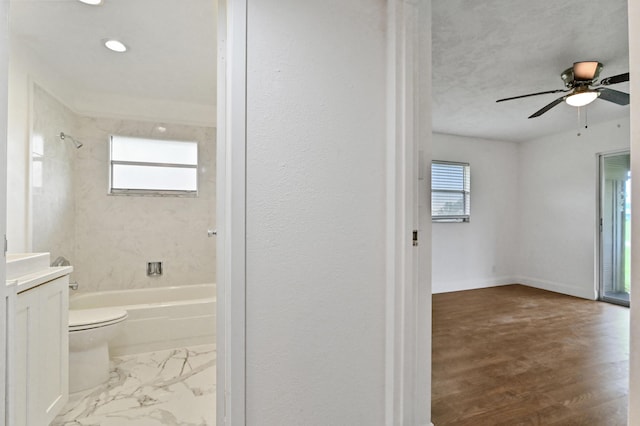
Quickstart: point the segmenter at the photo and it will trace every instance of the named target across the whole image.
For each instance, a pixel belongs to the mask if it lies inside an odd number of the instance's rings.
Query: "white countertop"
[[[32,273],[21,276],[11,280],[7,280],[6,285],[14,285],[17,287],[16,292],[20,293],[50,281],[69,274],[73,271],[73,266],[63,266],[61,267],[51,267]]]

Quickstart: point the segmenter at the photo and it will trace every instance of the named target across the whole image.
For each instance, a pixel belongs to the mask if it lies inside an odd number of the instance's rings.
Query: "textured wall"
[[[518,238],[517,226],[518,220],[518,144],[509,142],[494,141],[448,135],[434,134],[432,147],[434,160],[469,162],[471,167],[471,217],[469,223],[432,223],[432,280],[434,293],[462,290],[513,283],[516,275],[516,250]]]
[[[520,181],[519,185],[520,199],[520,222],[516,249],[520,252],[518,268],[519,283],[590,299],[596,298],[596,279],[595,272],[596,250],[597,154],[609,151],[629,148],[629,118],[615,121],[593,125],[580,136],[576,136],[576,131],[559,134],[524,143],[520,148]]]
[[[87,291],[195,284],[215,281],[215,238],[207,238],[207,228],[215,228],[215,128],[188,126],[114,119],[81,118],[78,137],[85,145],[79,152],[76,174],[77,187],[76,230],[76,253],[77,261],[75,275],[83,291]],[[123,196],[107,195],[108,183],[108,144],[110,134],[197,141],[199,145],[199,194],[198,198]],[[163,261],[163,277],[146,277],[147,261]],[[166,133],[160,133],[155,129],[159,124],[166,128]]]
[[[384,424],[385,276],[386,41],[385,37],[386,3],[368,0],[305,2],[294,0],[249,1],[247,116],[247,215],[246,360],[247,396],[246,423],[250,425],[377,425]]]
[[[78,124],[78,117],[69,109],[40,87],[35,85],[33,96],[33,126],[31,146],[32,156],[31,168],[32,172],[31,183],[32,202],[33,252],[50,252],[52,261],[59,256],[64,256],[74,264],[78,261],[75,252],[75,232],[76,184],[74,173],[79,152],[70,141],[62,141],[59,137],[60,132],[75,134]]]

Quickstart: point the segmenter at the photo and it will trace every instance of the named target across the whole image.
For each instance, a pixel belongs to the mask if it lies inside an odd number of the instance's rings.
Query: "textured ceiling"
[[[433,38],[433,127],[436,132],[478,137],[497,140],[524,141],[555,133],[578,129],[577,109],[563,103],[538,118],[528,120],[528,116],[560,96],[552,94],[500,103],[495,103],[497,99],[536,92],[564,88],[560,73],[577,61],[597,60],[605,64],[600,78],[628,72],[627,0],[534,0],[432,0]],[[629,116],[629,106],[620,106],[601,100],[597,100],[586,108],[589,124]],[[610,87],[628,93],[629,83],[621,83]]]
[[[84,91],[196,104],[214,105],[216,98],[216,14],[214,0],[105,0],[103,5],[96,7],[88,6],[75,0],[12,0],[10,6],[10,22],[11,36],[52,73],[69,83],[80,93]],[[111,37],[121,39],[131,50],[125,54],[116,54],[103,47],[102,40]]]
[[[521,141],[578,128],[577,110],[563,103],[537,119],[526,118],[557,97],[553,94],[495,104],[496,99],[540,91],[564,88],[559,74],[578,60],[598,60],[605,65],[601,78],[628,71],[627,0],[483,0],[433,0],[433,125],[436,132],[512,141]],[[214,105],[216,97],[215,2],[211,0],[106,0],[101,7],[90,7],[73,0],[12,0],[10,14],[11,34],[52,72],[71,84],[77,93],[89,92],[197,104]],[[587,110],[590,124],[629,115],[629,109],[597,99]],[[126,55],[116,55],[102,47],[101,40],[108,37],[119,37],[132,48]],[[622,83],[612,88],[628,92],[628,83]]]

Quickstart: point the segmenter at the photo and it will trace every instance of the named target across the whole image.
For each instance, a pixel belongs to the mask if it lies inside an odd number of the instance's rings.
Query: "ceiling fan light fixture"
[[[599,74],[603,66],[600,62],[593,61],[574,62],[573,71],[576,80],[581,81],[589,81],[595,79]]]
[[[565,100],[566,103],[572,106],[576,107],[580,107],[585,106],[597,99],[601,92],[590,90],[588,91],[584,91],[573,94],[568,96]]]

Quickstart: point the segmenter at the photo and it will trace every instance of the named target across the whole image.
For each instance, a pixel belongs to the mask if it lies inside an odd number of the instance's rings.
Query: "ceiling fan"
[[[561,77],[564,82],[565,89],[561,89],[541,92],[506,98],[495,101],[500,102],[545,94],[560,93],[569,93],[555,100],[533,114],[527,118],[534,118],[540,116],[564,101],[571,106],[579,107],[584,106],[592,102],[598,98],[620,105],[628,105],[630,101],[630,94],[604,87],[610,85],[629,81],[629,72],[602,79],[598,84],[596,82],[603,67],[602,63],[595,61],[585,61],[583,62],[577,62],[571,67],[562,72]]]

